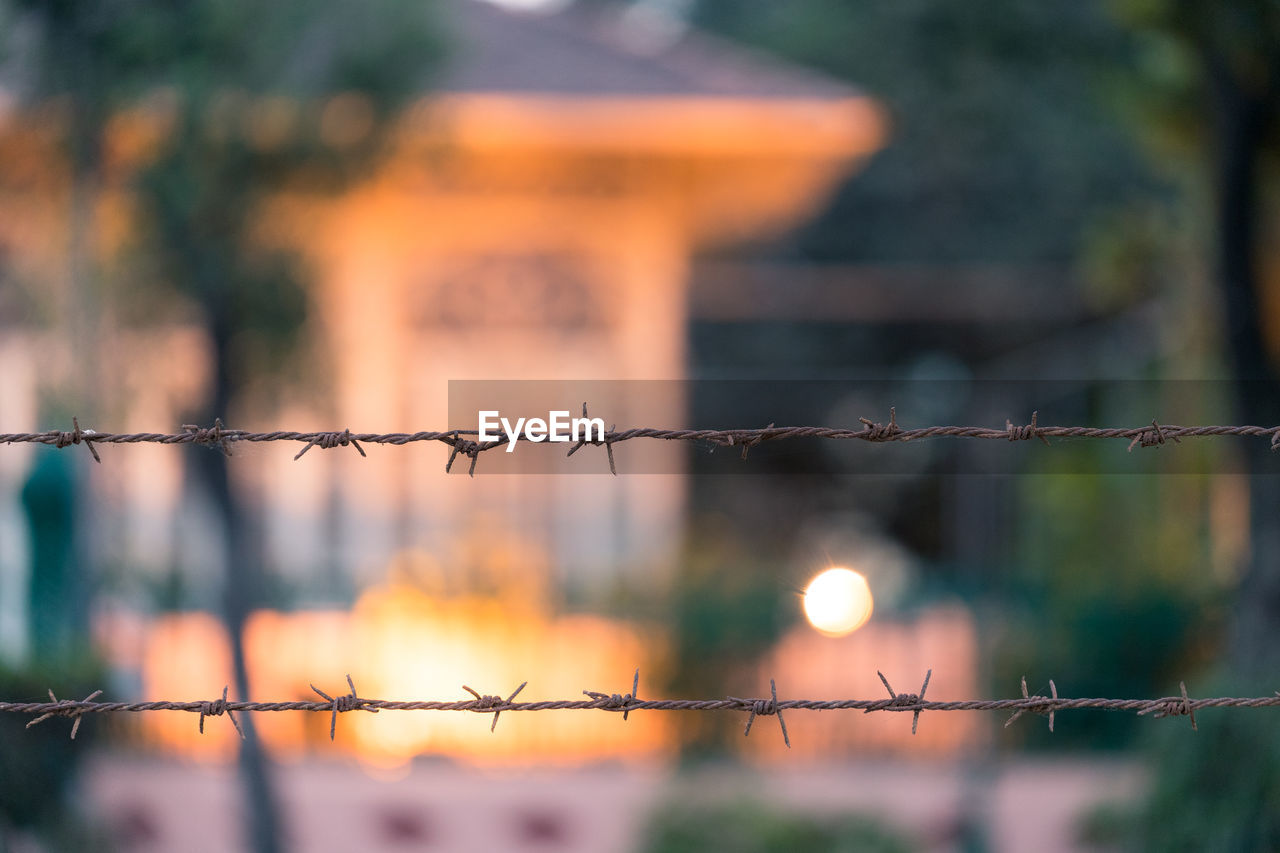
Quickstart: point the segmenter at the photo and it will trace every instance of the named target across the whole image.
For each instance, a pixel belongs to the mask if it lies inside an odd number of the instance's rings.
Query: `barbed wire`
[[[1059,696],[1055,682],[1049,681],[1051,696],[1029,695],[1025,677],[1021,680],[1021,698],[942,701],[924,698],[933,670],[927,672],[920,693],[898,693],[883,674],[878,672],[889,698],[820,700],[814,699],[779,699],[775,680],[771,679],[769,698],[643,699],[639,697],[639,669],[635,671],[631,692],[624,694],[584,690],[585,699],[515,700],[528,684],[526,680],[507,696],[483,694],[464,684],[463,689],[473,698],[456,700],[386,700],[359,696],[350,674],[346,678],[350,693],[333,696],[312,684],[312,689],[322,700],[264,701],[229,701],[225,687],[220,699],[188,701],[98,702],[99,690],[82,700],[59,700],[50,689],[48,702],[0,702],[0,712],[33,715],[27,729],[56,717],[71,719],[73,740],[85,715],[145,713],[167,711],[198,714],[200,734],[204,732],[205,717],[226,715],[243,738],[235,713],[307,712],[331,714],[330,737],[335,739],[338,715],[350,712],[413,711],[466,712],[494,715],[490,728],[493,732],[503,712],[535,712],[559,710],[596,710],[621,713],[625,721],[634,711],[734,711],[748,713],[744,735],[748,735],[757,716],[777,716],[785,744],[791,746],[783,712],[794,710],[860,710],[865,713],[882,712],[911,713],[913,736],[923,712],[1011,711],[1006,728],[1026,713],[1047,716],[1051,732],[1058,712],[1088,709],[1131,712],[1157,717],[1188,716],[1193,729],[1198,729],[1194,712],[1207,708],[1251,708],[1280,707],[1280,692],[1272,696],[1189,698],[1185,682],[1180,683],[1181,695],[1151,699],[1073,698]]]
[[[808,426],[714,429],[676,429],[641,427],[618,430],[615,425],[595,439],[579,438],[567,452],[570,457],[585,445],[605,446],[611,472],[617,474],[613,445],[636,439],[705,442],[724,447],[741,447],[743,460],[750,449],[765,442],[791,439],[858,440],[875,443],[904,442],[940,437],[1017,441],[1037,439],[1049,446],[1049,438],[1128,440],[1129,448],[1157,446],[1191,437],[1270,437],[1272,450],[1280,449],[1280,427],[1214,425],[1188,426],[1161,424],[1153,419],[1150,425],[1125,428],[1038,425],[1038,411],[1033,413],[1029,424],[1017,425],[1007,420],[1004,429],[975,426],[931,426],[904,428],[897,423],[895,408],[891,408],[888,424],[860,417],[860,429]],[[261,432],[225,428],[219,418],[211,428],[185,424],[180,433],[108,433],[82,428],[74,417],[72,430],[0,434],[0,444],[35,443],[61,448],[84,444],[97,462],[102,462],[96,445],[143,443],[168,445],[193,444],[215,447],[230,456],[233,443],[292,442],[304,444],[294,458],[299,459],[315,446],[324,449],[351,446],[365,457],[364,444],[401,446],[421,442],[439,442],[451,448],[445,471],[450,471],[459,453],[470,459],[469,473],[473,475],[479,454],[510,444],[506,435],[480,442],[470,437],[479,435],[479,430],[454,430],[387,433],[353,433],[349,428],[341,431],[277,431]],[[516,441],[532,441],[522,433]],[[587,405],[583,404],[583,418],[587,417]]]

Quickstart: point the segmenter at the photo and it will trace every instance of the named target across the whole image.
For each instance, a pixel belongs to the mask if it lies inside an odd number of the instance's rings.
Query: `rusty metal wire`
[[[782,712],[793,710],[860,710],[866,713],[886,711],[912,713],[912,731],[915,735],[921,713],[939,711],[1012,711],[1006,727],[1026,713],[1047,716],[1051,732],[1057,712],[1087,709],[1130,712],[1158,717],[1187,716],[1196,730],[1195,711],[1206,708],[1257,708],[1280,707],[1280,693],[1271,696],[1190,698],[1184,681],[1180,696],[1149,699],[1073,698],[1059,696],[1055,682],[1050,681],[1052,696],[1029,695],[1023,678],[1021,698],[940,701],[923,698],[933,671],[927,672],[920,694],[895,692],[883,674],[879,673],[889,698],[820,700],[814,699],[778,699],[776,682],[771,679],[769,698],[647,699],[638,698],[639,673],[637,669],[631,693],[621,694],[583,690],[586,699],[515,700],[528,681],[506,696],[482,694],[464,685],[470,699],[401,701],[360,697],[349,674],[349,693],[333,696],[311,685],[321,700],[267,701],[228,701],[225,687],[221,698],[211,701],[98,702],[99,690],[82,700],[58,700],[50,690],[50,702],[0,702],[0,712],[34,715],[27,728],[58,716],[72,720],[71,737],[75,737],[84,715],[176,711],[199,715],[199,731],[203,734],[205,717],[227,715],[240,733],[234,713],[299,712],[327,713],[331,715],[330,738],[335,738],[338,714],[359,711],[446,711],[492,714],[491,732],[495,729],[500,713],[563,710],[598,710],[622,713],[624,721],[632,711],[735,711],[749,714],[744,734],[749,734],[757,716],[777,716],[785,743],[791,745]]]
[[[1116,439],[1129,441],[1129,448],[1158,446],[1185,438],[1230,436],[1271,438],[1271,450],[1280,449],[1280,426],[1185,426],[1161,424],[1155,420],[1142,427],[1114,428],[1038,425],[1038,413],[1033,413],[1029,424],[1017,425],[1008,421],[1003,429],[973,426],[931,426],[904,428],[897,423],[896,410],[891,408],[888,424],[860,418],[861,428],[802,426],[718,429],[611,428],[599,439],[578,441],[567,451],[570,456],[586,444],[606,447],[611,471],[617,474],[612,445],[636,439],[700,442],[726,447],[741,447],[744,460],[749,449],[764,442],[800,438],[877,442],[907,442],[940,437],[1017,441],[1037,439],[1048,446],[1050,438]],[[507,436],[481,442],[468,436],[478,436],[478,430],[421,431],[410,433],[354,433],[350,431],[283,431],[258,432],[225,428],[219,419],[211,428],[185,424],[180,433],[108,433],[82,429],[73,417],[73,430],[26,433],[0,433],[0,443],[37,443],[61,448],[84,444],[99,463],[98,444],[154,443],[167,445],[194,444],[216,447],[229,456],[233,445],[242,442],[296,442],[304,445],[293,458],[299,459],[313,447],[328,449],[350,446],[365,456],[362,444],[403,445],[420,442],[439,442],[451,448],[445,471],[450,471],[459,453],[470,458],[469,474],[474,475],[478,454],[509,444]]]

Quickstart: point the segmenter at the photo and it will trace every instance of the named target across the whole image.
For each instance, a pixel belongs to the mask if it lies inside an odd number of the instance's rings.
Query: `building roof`
[[[517,93],[583,97],[628,95],[669,97],[847,99],[861,93],[841,82],[690,29],[647,5],[622,6],[615,3],[572,2],[556,10],[517,10],[481,0],[452,0],[444,5],[445,27],[452,39],[452,57],[433,87],[447,93]]]

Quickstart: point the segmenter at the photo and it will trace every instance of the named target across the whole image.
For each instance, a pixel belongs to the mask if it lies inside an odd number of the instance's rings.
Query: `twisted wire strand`
[[[764,442],[795,439],[858,440],[876,443],[907,442],[944,437],[1017,442],[1036,439],[1048,445],[1051,438],[1128,440],[1129,448],[1157,446],[1187,438],[1226,437],[1270,438],[1272,450],[1280,449],[1280,426],[1226,425],[1183,426],[1157,423],[1137,427],[1040,426],[1035,412],[1027,425],[1017,425],[1007,420],[1004,429],[976,426],[931,426],[904,428],[898,425],[894,408],[887,424],[861,418],[861,428],[770,425],[762,428],[686,429],[640,427],[606,430],[601,438],[579,440],[567,451],[569,456],[586,444],[606,447],[614,474],[613,445],[637,439],[710,443],[722,447],[741,447],[745,459],[747,450]],[[449,471],[459,453],[468,457],[473,475],[479,454],[510,444],[507,435],[479,442],[479,430],[454,430],[383,433],[354,433],[347,429],[339,431],[300,431],[280,430],[260,432],[224,428],[220,420],[211,427],[186,425],[181,433],[111,433],[84,429],[73,419],[74,430],[15,433],[0,433],[0,444],[35,443],[61,448],[83,444],[100,463],[97,445],[145,443],[168,445],[195,444],[217,447],[229,456],[235,443],[291,442],[304,444],[294,458],[299,459],[313,447],[328,449],[351,446],[365,457],[364,444],[400,446],[421,442],[439,442],[452,448],[445,469]],[[516,441],[530,441],[521,434]]]
[[[1195,711],[1207,708],[1280,708],[1280,693],[1269,696],[1189,698],[1184,681],[1181,695],[1149,699],[1073,698],[1059,696],[1054,684],[1052,696],[1028,695],[1023,681],[1022,698],[945,700],[923,698],[933,670],[927,672],[921,694],[895,693],[882,673],[880,677],[889,694],[887,698],[814,699],[778,698],[776,683],[771,680],[769,697],[681,699],[642,699],[637,697],[639,677],[637,670],[631,693],[621,695],[585,690],[586,699],[515,700],[528,682],[524,682],[508,696],[483,695],[465,686],[472,699],[391,700],[361,697],[348,675],[349,694],[331,696],[312,685],[322,700],[256,701],[227,700],[226,689],[218,700],[115,702],[97,701],[100,690],[83,700],[58,700],[50,690],[50,701],[29,702],[0,701],[0,712],[34,716],[27,728],[57,716],[73,719],[72,738],[84,714],[126,714],[171,711],[198,714],[201,733],[206,717],[227,714],[239,732],[233,713],[313,712],[331,714],[331,739],[335,733],[338,714],[356,711],[473,712],[493,715],[492,731],[501,712],[535,712],[559,710],[599,710],[627,715],[635,711],[735,711],[749,713],[747,732],[756,716],[778,715],[784,740],[790,741],[781,714],[791,710],[850,710],[911,713],[913,735],[922,712],[1013,711],[1007,725],[1026,713],[1049,716],[1052,731],[1053,717],[1057,712],[1089,709],[1128,712],[1159,717],[1188,716],[1196,727]]]

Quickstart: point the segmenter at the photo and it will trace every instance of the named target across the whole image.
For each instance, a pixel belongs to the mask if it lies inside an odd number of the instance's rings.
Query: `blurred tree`
[[[1236,415],[1246,423],[1280,424],[1280,341],[1267,339],[1268,311],[1261,268],[1270,244],[1261,238],[1277,219],[1266,203],[1275,200],[1280,180],[1280,4],[1270,0],[1241,0],[1210,4],[1179,0],[1122,0],[1118,7],[1129,23],[1144,33],[1163,62],[1149,64],[1148,84],[1163,94],[1145,116],[1162,138],[1177,140],[1180,150],[1193,154],[1192,165],[1210,189],[1213,202],[1210,225],[1225,329],[1222,339],[1233,372]],[[1251,477],[1252,556],[1239,592],[1231,655],[1241,673],[1253,676],[1275,671],[1280,655],[1273,641],[1280,626],[1280,484],[1274,477]],[[1249,446],[1250,470],[1263,470],[1273,460],[1266,447]]]
[[[1159,154],[1175,153],[1212,201],[1204,215],[1222,309],[1222,343],[1231,367],[1235,417],[1248,424],[1280,424],[1280,340],[1267,338],[1268,314],[1262,265],[1278,260],[1265,237],[1277,225],[1275,202],[1280,184],[1280,2],[1256,0],[1204,3],[1188,0],[1116,0],[1121,17],[1146,39],[1149,59],[1143,66],[1148,104],[1143,131],[1160,144]],[[1273,771],[1280,742],[1274,731],[1243,715],[1202,720],[1200,739],[1176,749],[1163,742],[1153,752],[1158,762],[1156,791],[1147,806],[1140,845],[1146,849],[1274,850],[1280,835],[1280,777]],[[1280,634],[1280,477],[1258,473],[1275,464],[1266,447],[1244,447],[1249,472],[1250,548],[1232,610],[1224,668],[1218,689],[1228,693],[1273,690],[1280,652],[1274,638]]]
[[[259,381],[291,344],[304,319],[306,303],[292,258],[255,248],[250,230],[258,205],[286,184],[323,192],[338,191],[373,165],[399,108],[422,93],[439,52],[428,8],[411,0],[294,0],[265,4],[236,0],[11,0],[23,25],[13,28],[15,49],[32,55],[39,72],[29,86],[31,98],[63,98],[71,115],[66,138],[72,176],[75,303],[92,316],[101,292],[90,270],[93,201],[103,171],[106,131],[113,117],[146,97],[166,105],[170,132],[135,184],[145,227],[138,240],[153,260],[156,280],[199,312],[212,342],[212,390],[201,423],[226,415],[251,378]],[[246,616],[257,603],[264,567],[245,506],[236,496],[223,455],[202,453],[196,470],[218,507],[227,543],[224,610],[232,642],[237,691],[249,695],[241,635]],[[242,754],[253,846],[262,851],[278,848],[278,830],[262,759],[250,724]],[[172,300],[143,300],[153,306],[172,304]],[[80,352],[92,364],[97,352]]]
[[[1109,64],[1126,62],[1131,44],[1097,2],[1033,4],[1004,0],[976,5],[933,0],[902,0],[892,3],[804,0],[781,4],[758,0],[696,0],[694,21],[825,71],[863,87],[889,108],[891,143],[841,191],[828,213],[796,237],[794,252],[811,259],[937,263],[1073,263],[1090,222],[1101,212],[1151,191],[1153,180],[1130,137],[1112,118],[1097,89]]]

